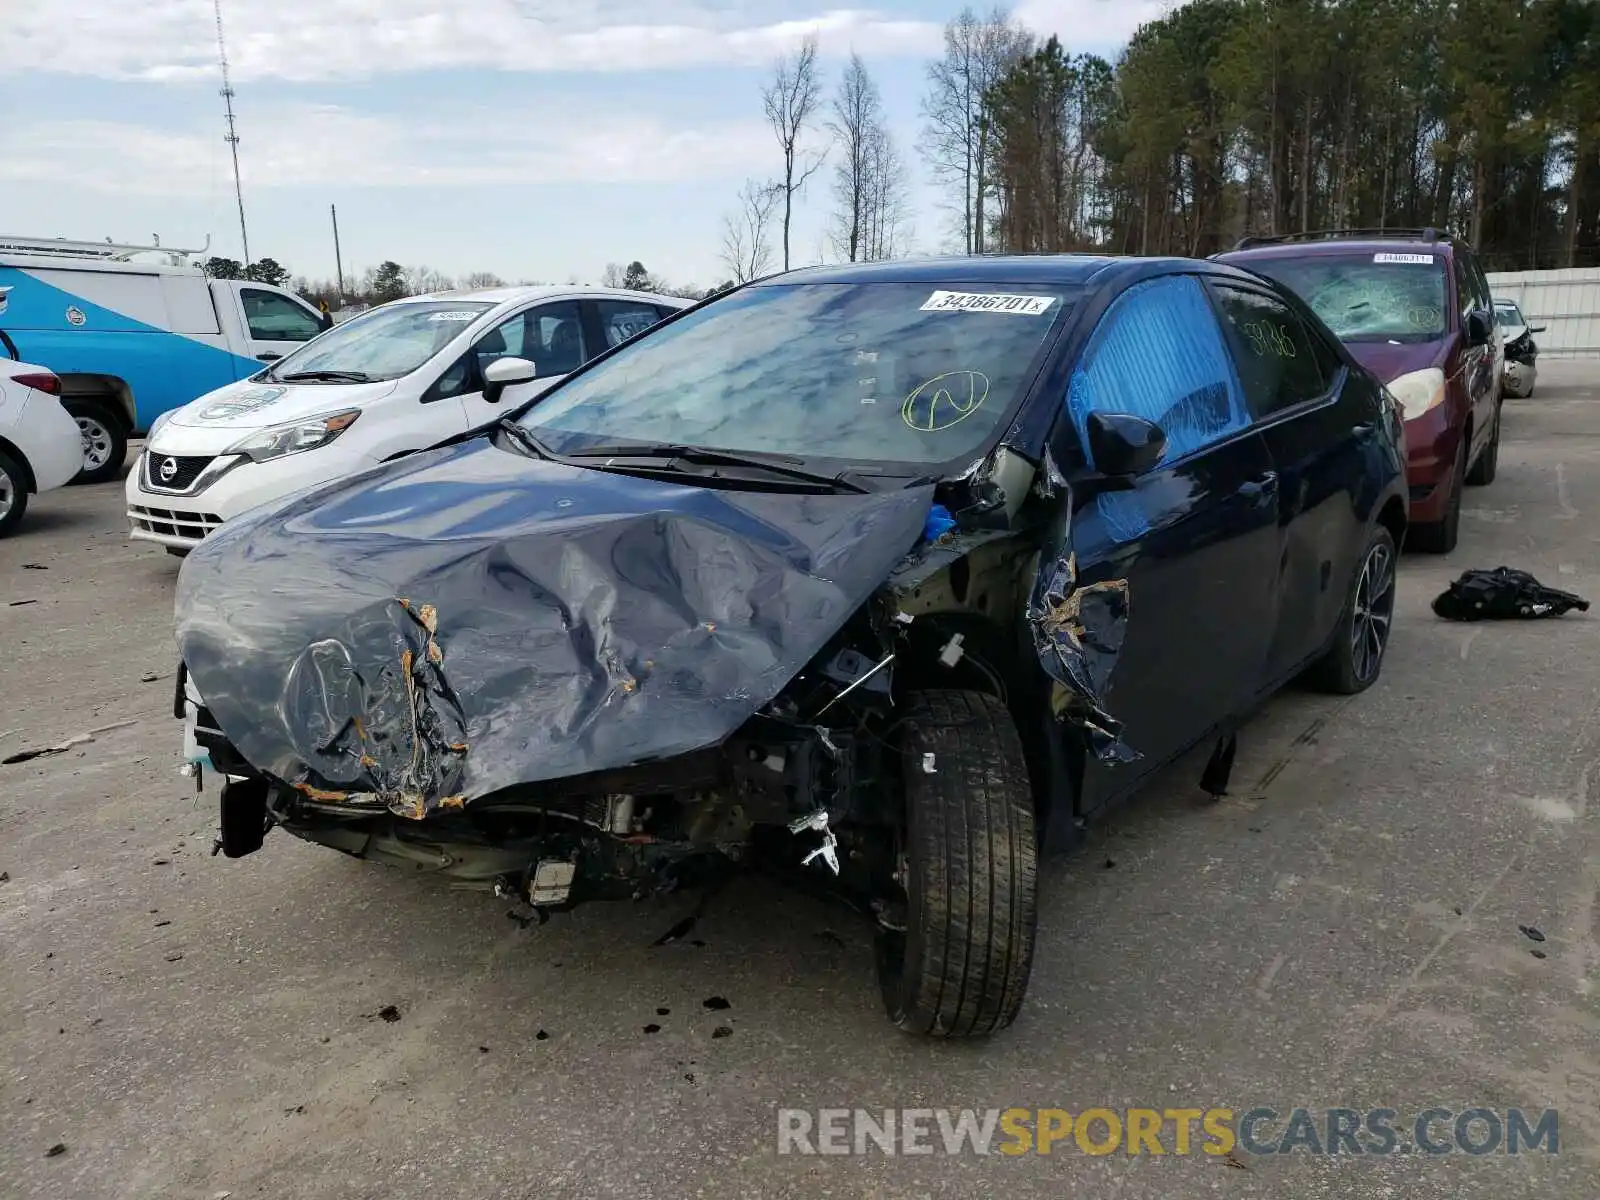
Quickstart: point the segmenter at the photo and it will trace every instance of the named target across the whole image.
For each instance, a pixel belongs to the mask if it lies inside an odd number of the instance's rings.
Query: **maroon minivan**
[[[1298,294],[1362,364],[1387,386],[1404,411],[1411,513],[1409,545],[1444,554],[1457,545],[1463,485],[1490,484],[1497,470],[1504,353],[1487,280],[1474,254],[1464,242],[1433,229],[1332,231],[1243,239],[1234,250],[1212,258],[1273,278]]]

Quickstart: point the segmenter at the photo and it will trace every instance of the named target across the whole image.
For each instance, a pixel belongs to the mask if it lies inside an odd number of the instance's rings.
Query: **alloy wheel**
[[[1388,545],[1378,544],[1371,548],[1362,566],[1356,588],[1351,632],[1352,662],[1358,679],[1364,683],[1375,677],[1381,663],[1389,632],[1394,606],[1396,581],[1393,555]]]
[[[10,515],[14,504],[18,486],[4,467],[0,465],[0,522]]]

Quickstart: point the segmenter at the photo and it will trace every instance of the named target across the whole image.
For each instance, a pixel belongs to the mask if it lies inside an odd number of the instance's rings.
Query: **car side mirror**
[[[1166,448],[1166,438],[1160,427],[1148,420],[1130,414],[1120,413],[1090,412],[1086,422],[1088,447],[1093,465],[1100,474],[1113,479],[1125,479],[1147,472],[1159,463]]]
[[[1491,320],[1483,310],[1474,310],[1468,314],[1465,325],[1466,340],[1469,346],[1479,346],[1487,344],[1491,336]]]
[[[495,360],[483,370],[485,385],[482,396],[489,404],[498,402],[506,387],[532,381],[538,376],[535,362],[519,357],[509,356]]]
[[[1530,326],[1527,331],[1531,334],[1545,332],[1548,326]]]

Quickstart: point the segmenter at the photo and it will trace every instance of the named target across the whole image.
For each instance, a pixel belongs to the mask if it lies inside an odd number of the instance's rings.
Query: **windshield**
[[[283,358],[268,374],[268,379],[281,380],[296,376],[326,373],[365,377],[372,380],[391,380],[406,375],[426,362],[470,323],[493,305],[483,302],[433,301],[401,303],[380,308],[334,327],[313,342]]]
[[[1446,334],[1446,279],[1443,260],[1426,253],[1398,252],[1367,252],[1359,255],[1253,259],[1247,266],[1274,279],[1299,295],[1341,341],[1386,341],[1414,343],[1438,340]]]
[[[1522,326],[1526,323],[1516,304],[1507,302],[1501,301],[1495,304],[1497,316],[1500,324],[1509,327]]]
[[[562,386],[524,418],[525,425],[565,452],[580,451],[584,442],[638,441],[877,463],[936,464],[969,455],[995,435],[1029,377],[1034,356],[1069,301],[1062,293],[1017,285],[942,287],[924,282],[763,285],[746,289],[656,330]]]

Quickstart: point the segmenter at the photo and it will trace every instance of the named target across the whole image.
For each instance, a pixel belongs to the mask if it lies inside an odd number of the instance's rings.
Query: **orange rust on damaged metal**
[[[466,800],[465,793],[458,793],[453,795],[447,796],[441,799],[440,804],[440,808],[452,810],[464,808]]]
[[[348,803],[352,794],[348,792],[320,789],[304,783],[297,783],[292,786],[312,800],[331,803]]]

